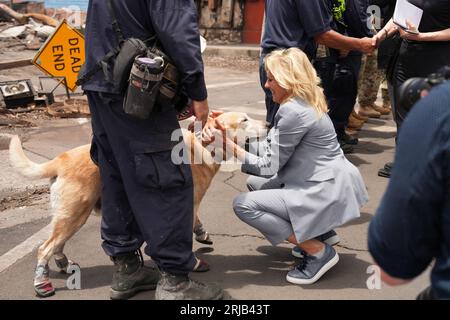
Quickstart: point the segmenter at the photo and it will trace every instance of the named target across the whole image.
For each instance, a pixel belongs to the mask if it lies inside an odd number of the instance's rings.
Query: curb
[[[212,45],[208,45],[203,55],[210,56],[233,57],[243,57],[255,59],[259,59],[260,53],[260,46],[230,46]]]

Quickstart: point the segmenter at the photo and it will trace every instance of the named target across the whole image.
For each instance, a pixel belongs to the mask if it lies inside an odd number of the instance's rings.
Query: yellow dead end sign
[[[67,87],[73,92],[77,88],[76,84],[77,76],[85,59],[85,51],[84,38],[82,34],[74,28],[69,25],[66,20],[63,20],[56,29],[52,36],[50,36],[33,59],[33,63],[42,70],[53,77],[65,77]]]

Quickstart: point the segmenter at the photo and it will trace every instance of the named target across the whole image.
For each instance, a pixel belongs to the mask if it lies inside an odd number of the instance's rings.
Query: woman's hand
[[[211,145],[217,148],[221,148],[225,149],[226,147],[227,139],[231,141],[231,140],[227,138],[226,129],[220,121],[216,118],[210,120],[204,128],[202,134],[202,141],[204,145]]]
[[[225,135],[225,129],[218,119],[217,119],[222,113],[223,115],[223,111],[212,111],[210,116],[207,122],[202,131],[202,137],[201,135],[203,145],[206,146],[210,144],[215,140],[215,136],[219,136],[220,134],[220,130],[222,131],[222,135]]]
[[[238,145],[234,140],[228,137],[226,133],[226,129],[221,122],[217,119],[215,119],[214,126],[206,126],[204,132],[203,141],[209,141],[209,144],[215,147],[215,148],[220,150],[220,152],[223,156],[223,160],[228,160],[234,158],[236,158],[242,161],[245,159],[245,150]]]
[[[207,128],[214,128],[215,123],[214,120],[225,112],[221,111],[215,110],[212,110],[207,119],[206,123],[204,124],[196,120],[193,122],[188,126],[188,130],[195,133],[198,138],[202,137],[203,133],[203,131]],[[211,141],[202,141],[204,146],[208,145]]]
[[[415,41],[421,41],[422,39],[422,34],[418,32],[417,27],[413,25],[410,21],[406,20],[407,30],[401,29],[403,28],[398,28],[400,35],[403,39],[405,39]]]
[[[215,126],[215,120],[213,121],[208,121],[202,132],[202,142],[204,146],[209,145],[216,142],[218,137],[223,134],[223,133],[216,129]],[[215,146],[215,144],[212,145]]]
[[[227,160],[228,158],[227,153],[228,149],[227,144],[229,144],[231,140],[228,139],[226,135],[226,129],[218,119],[212,119],[212,121],[208,121],[207,125],[204,128],[202,134],[202,142],[203,146],[214,147],[211,149],[211,154],[216,161]],[[232,148],[232,146],[229,147]]]

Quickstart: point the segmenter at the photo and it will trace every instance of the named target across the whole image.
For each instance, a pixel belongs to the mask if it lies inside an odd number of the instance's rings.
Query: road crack
[[[233,235],[229,234],[217,233],[208,233],[212,236],[217,236],[229,238],[239,238],[243,237],[250,238],[255,238],[263,240],[267,239],[266,238],[262,236],[246,234]]]
[[[338,244],[337,246],[336,244],[337,247],[345,249],[350,251],[361,252],[369,252],[368,249],[364,249],[352,248],[353,247]]]
[[[256,238],[261,240],[265,240],[267,239],[263,236],[254,235],[248,234],[239,234],[231,235],[233,234],[215,233],[208,233],[212,236],[216,236],[228,238]],[[352,248],[353,247],[342,245],[337,245],[335,246],[349,251],[358,252],[370,252],[366,249]]]
[[[239,192],[245,192],[245,191],[238,188],[229,182],[236,176],[234,172],[231,172],[229,177],[223,181],[223,183],[229,186],[233,189]]]

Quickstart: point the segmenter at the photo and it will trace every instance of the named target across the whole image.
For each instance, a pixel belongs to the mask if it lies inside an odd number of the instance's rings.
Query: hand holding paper
[[[421,21],[423,13],[423,10],[410,3],[406,0],[397,0],[397,1],[393,18],[394,23],[405,31],[414,34],[418,34],[418,27]]]
[[[399,32],[401,37],[404,39],[416,41],[421,41],[421,34],[417,31],[416,27],[407,20],[406,22],[408,29],[399,28]]]

